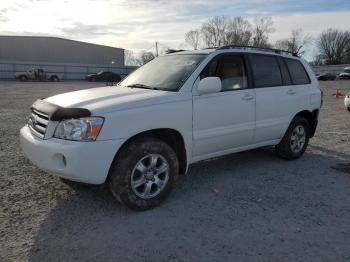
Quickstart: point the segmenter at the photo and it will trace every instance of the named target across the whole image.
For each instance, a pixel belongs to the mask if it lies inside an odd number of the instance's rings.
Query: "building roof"
[[[0,60],[10,61],[37,62],[60,63],[98,64],[111,64],[111,62],[115,63],[118,65],[124,65],[124,49],[108,46],[89,43],[57,37],[47,36],[22,36],[2,35],[0,38]]]
[[[101,47],[113,48],[120,49],[124,50],[124,48],[115,47],[99,44],[92,43],[76,40],[61,37],[51,36],[36,36],[14,35],[0,35],[0,41],[2,37],[3,38],[12,38],[33,39],[51,39],[61,41],[68,41],[84,44]]]

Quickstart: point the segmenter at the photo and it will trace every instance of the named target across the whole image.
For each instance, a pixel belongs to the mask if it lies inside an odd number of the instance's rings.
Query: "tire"
[[[280,143],[275,146],[276,153],[281,157],[288,160],[292,160],[300,158],[306,150],[309,141],[310,135],[310,127],[309,123],[304,117],[296,116],[292,121]],[[302,136],[303,132],[305,134]],[[293,137],[296,138],[297,139],[293,139]]]
[[[51,76],[50,80],[53,82],[58,82],[59,80],[60,79],[56,76]]]
[[[19,80],[23,82],[27,81],[28,79],[25,75],[21,75],[20,77],[19,75]]]
[[[153,208],[161,204],[167,197],[171,191],[178,177],[179,171],[179,165],[177,156],[172,148],[161,140],[150,138],[143,138],[132,141],[122,148],[113,162],[109,174],[108,185],[112,193],[121,203],[134,210],[141,211]],[[155,175],[158,171],[159,175]],[[152,162],[153,158],[156,161]]]
[[[347,107],[347,110],[350,111],[350,107]]]

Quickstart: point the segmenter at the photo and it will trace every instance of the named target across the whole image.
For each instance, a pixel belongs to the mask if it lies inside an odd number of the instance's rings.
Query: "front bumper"
[[[45,140],[38,138],[32,134],[28,126],[24,126],[20,132],[20,142],[22,150],[28,159],[41,169],[48,172],[51,172],[61,177],[71,180],[92,184],[101,184],[105,182],[112,162],[116,153],[125,140],[112,140],[88,142],[84,142],[70,141],[52,138]]]

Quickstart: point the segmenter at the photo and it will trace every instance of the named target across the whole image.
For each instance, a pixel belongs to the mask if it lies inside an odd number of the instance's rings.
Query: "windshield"
[[[350,73],[350,69],[345,69],[344,72],[346,73]]]
[[[133,87],[156,89],[170,91],[177,91],[183,84],[192,73],[195,69],[206,56],[207,55],[202,54],[198,54],[184,55],[179,54],[177,55],[171,55],[159,57],[149,62],[131,74],[124,80],[119,84],[124,86]]]

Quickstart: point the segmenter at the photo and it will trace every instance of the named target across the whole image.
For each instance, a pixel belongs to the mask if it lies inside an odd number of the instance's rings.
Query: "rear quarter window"
[[[256,87],[264,87],[283,86],[282,79],[280,68],[276,56],[260,55],[249,55],[250,62],[253,73],[254,82]]]
[[[310,81],[309,77],[304,67],[300,61],[293,59],[285,59],[286,64],[288,68],[291,77],[292,83],[295,85],[299,85],[308,84],[311,82]]]

